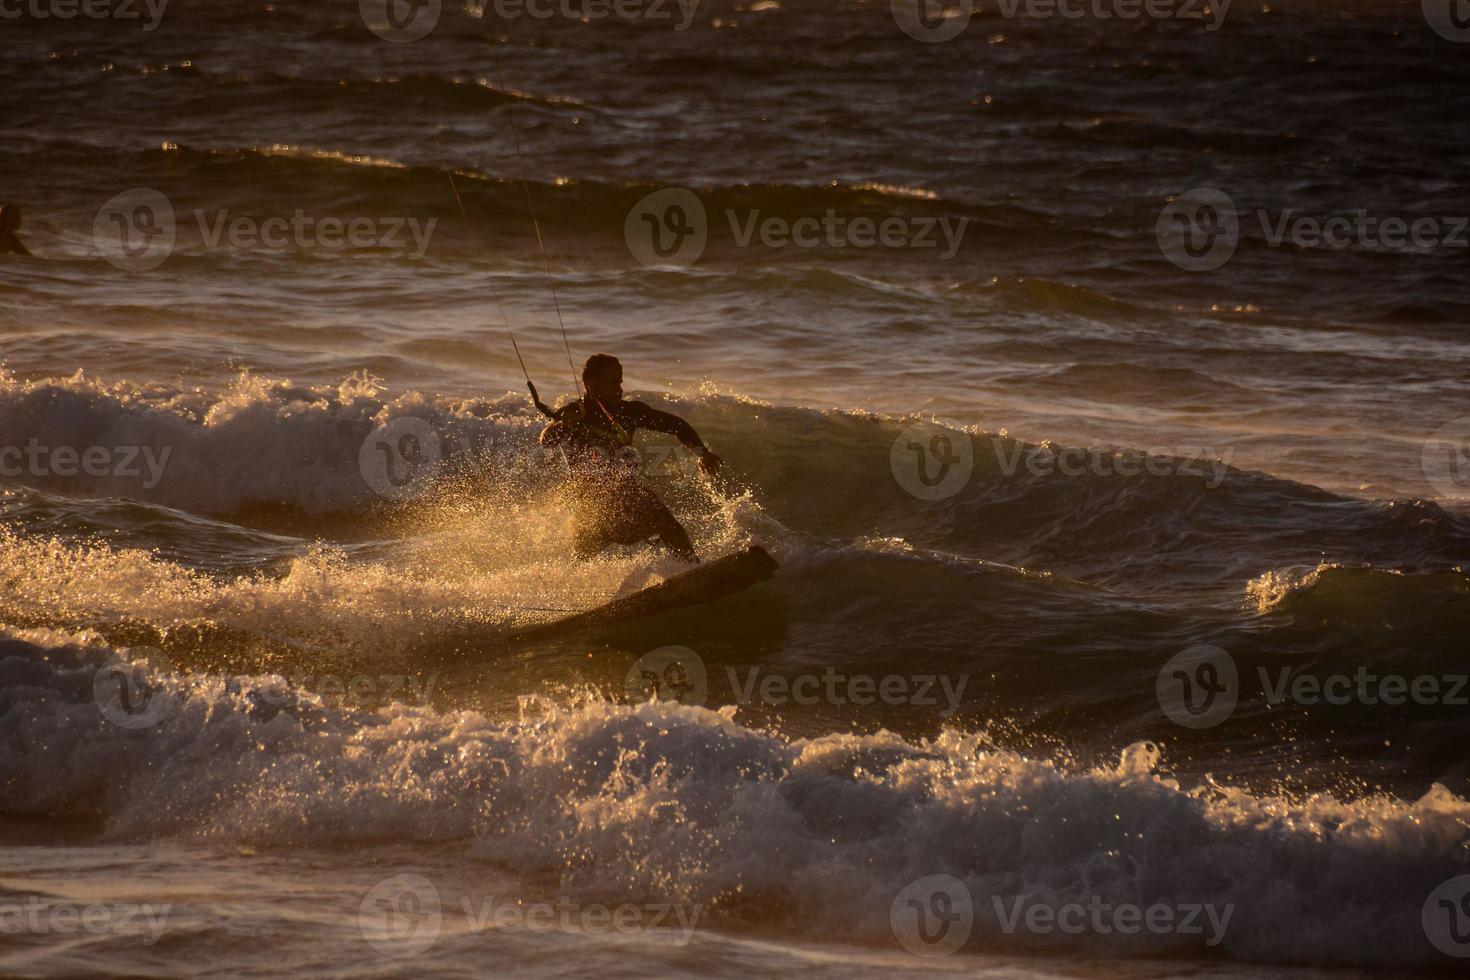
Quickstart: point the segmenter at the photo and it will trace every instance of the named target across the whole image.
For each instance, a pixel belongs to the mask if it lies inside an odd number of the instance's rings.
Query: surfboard
[[[618,598],[595,608],[517,634],[517,639],[531,639],[584,628],[629,622],[666,611],[712,601],[741,591],[773,577],[779,565],[761,546],[751,546],[743,551],[714,560],[629,595]]]

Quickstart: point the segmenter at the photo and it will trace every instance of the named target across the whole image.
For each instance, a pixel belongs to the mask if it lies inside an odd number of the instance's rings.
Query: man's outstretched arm
[[[695,452],[699,458],[701,467],[710,475],[714,475],[722,463],[721,458],[709,450],[695,430],[687,421],[676,415],[655,409],[642,402],[627,402],[634,426],[674,436],[685,447]]]

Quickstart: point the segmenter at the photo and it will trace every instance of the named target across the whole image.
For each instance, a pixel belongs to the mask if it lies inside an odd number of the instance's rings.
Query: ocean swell
[[[1208,905],[1228,915],[1218,948],[1241,960],[1393,967],[1438,963],[1422,931],[1420,908],[1436,885],[1470,869],[1466,845],[1470,803],[1437,786],[1412,803],[1375,796],[1348,804],[1322,794],[1296,799],[1253,795],[1211,782],[1189,792],[1156,770],[1166,762],[1150,744],[1131,745],[1116,766],[1076,772],[995,748],[982,737],[949,731],[916,743],[885,732],[791,740],[742,728],[725,712],[660,703],[551,705],[514,721],[397,705],[377,713],[334,708],[309,695],[265,712],[258,703],[263,678],[175,675],[143,665],[151,697],[169,699],[169,709],[155,725],[122,731],[99,711],[97,678],[126,654],[62,636],[12,633],[0,648],[0,759],[9,816],[101,817],[110,841],[160,835],[262,846],[361,844],[379,841],[464,841],[466,853],[529,874],[553,873],[565,893],[584,899],[697,902],[709,905],[715,925],[762,924],[803,938],[890,943],[889,907],[908,883],[931,874],[952,875],[976,898],[971,950],[1079,951],[1095,956],[1201,952],[1199,936],[1007,933],[1001,909],[1010,902]]]

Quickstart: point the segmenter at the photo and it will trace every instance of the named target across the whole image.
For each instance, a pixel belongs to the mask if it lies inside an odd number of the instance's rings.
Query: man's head
[[[11,204],[0,205],[0,232],[10,233],[18,230],[21,224],[21,212],[18,206]]]
[[[585,363],[582,374],[583,384],[587,394],[605,402],[616,402],[622,400],[622,367],[617,358],[607,354],[598,353],[589,357]]]

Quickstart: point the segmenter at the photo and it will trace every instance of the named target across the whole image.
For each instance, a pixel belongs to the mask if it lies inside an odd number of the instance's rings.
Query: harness
[[[614,415],[595,396],[588,396],[612,428],[608,428],[587,418],[584,407],[585,401],[578,403],[578,413],[581,417],[583,426],[592,433],[621,447],[632,445],[633,434],[619,423]]]

